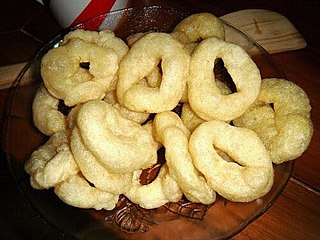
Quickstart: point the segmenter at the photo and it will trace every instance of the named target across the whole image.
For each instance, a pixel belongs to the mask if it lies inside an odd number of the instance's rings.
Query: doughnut
[[[178,103],[181,98],[186,85],[189,67],[190,56],[181,44],[166,33],[149,33],[140,38],[131,48],[120,64],[118,77],[117,92],[118,101],[129,109],[140,112],[155,113],[173,109]],[[155,88],[144,86],[137,83],[152,72],[159,63],[161,64],[162,78],[160,86]]]
[[[212,120],[230,121],[242,115],[247,108],[255,101],[260,92],[261,80],[259,69],[248,54],[239,46],[224,41],[214,37],[211,37],[198,44],[191,57],[190,70],[190,75],[188,79],[188,98],[191,107],[198,116],[207,121]],[[237,91],[231,94],[226,95],[221,93],[215,81],[213,69],[215,60],[220,58],[223,60],[224,64],[232,78],[236,86]]]
[[[213,14],[204,12],[205,13],[199,13],[193,14],[187,17],[178,23],[173,30],[171,34],[174,38],[183,43],[189,54],[191,54],[197,45],[199,43],[203,40],[212,37],[216,37],[225,40],[225,31],[222,22],[215,16]]]
[[[82,174],[82,175],[98,189],[115,194],[121,194],[129,190],[132,177],[132,173],[118,174],[110,173],[94,156],[86,147],[83,142],[80,135],[79,129],[76,126],[72,131],[71,140],[70,147],[71,145],[72,152]]]
[[[181,42],[195,43],[208,38],[212,37],[216,37],[221,39],[225,39],[225,33],[223,25],[221,21],[215,16],[213,14],[204,12],[205,13],[199,13],[193,14],[187,17],[178,23],[175,27],[172,32],[175,33],[177,32],[185,34],[186,39]]]
[[[78,111],[76,122],[79,129],[84,144],[105,168],[112,173],[126,173],[135,171],[135,170],[147,168],[157,162],[157,149],[153,139],[149,131],[137,123],[122,117],[118,111],[110,105],[102,100],[93,100],[82,105]]]
[[[274,163],[279,164],[283,162],[295,159],[301,156],[309,145],[313,134],[313,125],[310,116],[311,106],[307,95],[304,90],[294,83],[285,79],[271,78],[267,78],[262,81],[261,91],[255,103],[241,116],[233,121],[234,125],[250,128],[257,133],[262,140],[269,152]]]
[[[192,132],[189,142],[189,150],[196,168],[202,173],[210,187],[220,195],[229,200],[237,202],[248,202],[263,196],[272,188],[274,174],[273,167],[268,151],[260,139],[255,132],[249,129],[231,126],[230,124],[221,121],[214,120],[203,123]],[[216,149],[225,153],[233,160],[232,162],[224,160],[219,154]]]
[[[62,45],[68,43],[71,39],[75,38],[79,38],[87,42],[94,43],[101,47],[108,48],[114,50],[117,54],[120,60],[126,55],[129,49],[127,45],[122,39],[115,36],[114,32],[113,32],[109,30],[93,31],[80,29],[75,29],[77,30],[72,31],[65,35],[63,40]]]
[[[114,50],[101,47],[93,43],[87,42],[79,38],[72,38],[69,42],[56,48],[51,49],[41,60],[41,74],[44,83],[49,92],[55,97],[63,100],[66,106],[73,106],[91,100],[103,98],[107,89],[111,86],[115,78],[118,70],[119,60],[118,56]],[[83,64],[88,66],[83,67]]]
[[[72,153],[69,146],[69,133],[66,131],[60,131],[51,135],[48,141],[34,151],[31,155],[29,159],[25,162],[24,167],[25,171],[30,175],[30,182],[32,187],[36,189],[48,189],[52,187],[65,180],[71,176],[77,174],[79,171],[78,165],[75,161]]]

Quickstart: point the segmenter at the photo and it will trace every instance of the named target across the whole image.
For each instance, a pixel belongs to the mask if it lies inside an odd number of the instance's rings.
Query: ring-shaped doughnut
[[[310,116],[311,106],[307,95],[304,90],[294,83],[284,79],[270,78],[262,80],[261,91],[255,103],[241,116],[233,121],[235,125],[249,128],[255,131],[262,140],[267,148],[271,156],[273,162],[279,164],[283,162],[295,159],[301,156],[309,145],[313,134],[313,125]]]
[[[117,72],[119,60],[118,55],[111,49],[104,48],[92,43],[87,42],[79,38],[72,38],[69,42],[56,48],[51,49],[41,60],[41,74],[44,83],[49,92],[55,97],[64,100],[65,105],[71,106],[91,100],[96,99],[100,99],[104,97],[106,91],[112,84]],[[83,63],[89,64],[88,68],[80,66]]]
[[[225,36],[225,31],[222,22],[214,15],[210,13],[205,12],[203,13],[199,13],[193,14],[187,17],[178,23],[173,30],[172,33],[183,33],[184,37],[180,35],[179,40],[184,43],[197,43],[204,39],[212,37],[216,37],[224,40]]]
[[[268,152],[261,140],[252,130],[245,128],[235,127],[223,122],[215,120],[203,123],[191,134],[189,142],[189,148],[195,166],[205,177],[210,187],[222,196],[229,200],[239,202],[248,202],[263,196],[271,189],[273,182],[273,166]],[[223,159],[218,153],[216,149],[225,153],[232,158],[235,162],[230,162]]]
[[[123,117],[120,114],[117,110],[107,103],[102,100],[93,100],[82,105],[78,111],[76,123],[80,131],[80,134],[85,145],[106,169],[112,173],[128,173],[140,169],[144,169],[149,167],[157,162],[157,148],[152,136],[148,130],[139,124]]]
[[[73,157],[73,155],[69,146],[69,133],[66,131],[60,131],[51,135],[48,141],[33,152],[28,160],[25,162],[24,167],[25,171],[30,175],[30,182],[32,187],[36,189],[48,189],[56,185],[65,180],[71,176],[77,174],[79,170],[78,166]]]
[[[132,177],[132,173],[121,174],[117,174],[111,173],[105,168],[102,165],[86,147],[83,142],[80,135],[79,129],[75,126],[72,131],[70,146],[75,159],[83,176],[90,182],[98,189],[114,194],[121,194],[129,190],[131,182]]]
[[[168,33],[148,33],[134,43],[128,53],[120,63],[117,88],[117,96],[120,103],[132,110],[143,112],[155,113],[173,109],[178,103],[185,88],[188,74],[190,57],[180,42],[174,39]],[[159,63],[161,63],[162,75],[162,80],[159,87],[153,88],[138,84],[141,80],[148,76],[155,69]]]
[[[77,30],[72,31],[65,35],[63,40],[62,45],[68,43],[71,39],[75,38],[79,38],[85,41],[92,43],[94,43],[101,47],[113,49],[117,54],[120,60],[125,56],[129,49],[127,45],[122,39],[115,36],[114,32],[113,32],[109,30],[93,31],[80,29],[75,29]]]
[[[190,71],[190,76],[188,82],[188,97],[191,108],[202,118],[208,121],[213,120],[229,121],[241,115],[255,100],[260,92],[261,78],[260,73],[258,68],[251,58],[241,47],[231,43],[226,42],[215,37],[211,37],[202,41],[196,48],[191,56]],[[216,83],[213,70],[215,60],[221,57],[236,86],[237,91],[231,94],[225,95],[221,93]]]

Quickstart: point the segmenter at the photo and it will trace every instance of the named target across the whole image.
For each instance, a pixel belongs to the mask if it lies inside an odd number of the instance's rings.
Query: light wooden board
[[[240,29],[249,35],[257,42],[267,51],[270,53],[277,53],[300,49],[304,48],[307,44],[305,40],[299,32],[291,22],[284,16],[276,12],[268,10],[260,9],[246,9],[226,14],[220,18],[230,23],[234,26]],[[244,40],[236,38],[240,37],[233,34],[226,29],[226,40],[231,41],[238,42]]]

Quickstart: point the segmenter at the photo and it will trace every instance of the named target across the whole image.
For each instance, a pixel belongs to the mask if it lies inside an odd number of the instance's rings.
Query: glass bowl
[[[270,192],[263,197],[248,203],[239,203],[231,202],[220,197],[210,206],[201,205],[183,201],[176,203],[171,203],[157,209],[149,210],[143,209],[122,197],[116,209],[112,211],[84,209],[74,208],[65,204],[50,190],[35,190],[30,186],[29,179],[23,168],[24,163],[33,151],[47,140],[47,137],[40,133],[33,125],[31,107],[35,92],[42,80],[40,74],[40,61],[43,55],[50,49],[56,46],[67,32],[76,28],[91,30],[109,29],[115,31],[116,35],[124,39],[129,35],[140,32],[149,31],[157,31],[170,32],[177,23],[192,13],[178,10],[155,6],[142,8],[133,8],[121,10],[98,16],[76,26],[65,30],[59,34],[42,48],[33,60],[29,63],[16,80],[9,96],[3,140],[7,159],[7,164],[14,181],[14,185],[18,190],[15,194],[5,193],[10,203],[10,198],[18,198],[22,202],[12,201],[16,206],[14,212],[20,214],[15,221],[24,225],[18,224],[19,232],[25,236],[34,239],[77,239],[81,240],[110,239],[202,239],[224,239],[232,237],[265,212],[274,202],[287,184],[293,169],[293,161],[274,166],[275,172],[274,184]],[[226,31],[226,40],[234,41],[229,34],[236,35],[239,43],[252,57],[260,69],[262,77],[284,77],[284,75],[264,49],[248,36],[228,23],[223,21]]]

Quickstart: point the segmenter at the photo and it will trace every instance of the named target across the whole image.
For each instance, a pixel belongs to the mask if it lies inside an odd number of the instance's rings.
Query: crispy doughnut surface
[[[180,33],[177,36],[180,41],[184,43],[197,43],[204,39],[212,37],[216,37],[221,39],[225,39],[225,31],[222,23],[217,17],[210,13],[196,13],[198,14],[193,14],[188,17],[184,19],[179,23],[177,25],[172,32],[174,34]]]
[[[135,42],[123,60],[121,61],[119,71],[119,78],[117,86],[117,96],[120,103],[132,110],[143,112],[155,113],[173,109],[178,103],[185,88],[188,74],[190,57],[182,45],[169,34],[165,33],[148,33]],[[142,79],[146,77],[156,68],[160,62],[162,73],[162,80],[159,87],[153,88],[138,84]]]
[[[273,183],[273,167],[269,154],[259,137],[251,130],[245,128],[235,127],[224,122],[213,120],[202,124],[194,130],[190,138],[189,145],[191,155],[196,168],[203,174],[211,188],[218,192],[222,196],[232,201],[243,202],[248,202],[263,196],[269,191]],[[217,149],[227,154],[233,161],[227,161],[218,154]]]
[[[214,120],[229,121],[241,115],[255,100],[260,92],[261,78],[260,73],[258,68],[251,58],[242,48],[235,44],[229,43],[214,37],[212,37],[202,41],[192,53],[190,67],[190,75],[188,79],[188,96],[190,105],[197,115],[206,120]],[[237,91],[234,93],[226,95],[221,93],[215,81],[215,77],[213,71],[215,60],[220,58],[223,60],[224,64],[236,85]]]
[[[97,210],[106,209],[104,210],[109,210],[113,209],[118,201],[119,196],[98,189],[90,185],[88,181],[82,176],[79,174],[72,176],[65,181],[61,183],[54,187],[54,192],[61,200],[69,205],[81,208],[93,208]]]
[[[183,124],[178,115],[169,111],[157,114],[154,121],[155,130],[158,137],[165,148],[165,155],[170,174],[178,183],[185,196],[192,202],[199,202],[205,204],[210,204],[216,200],[216,194],[209,186],[201,175],[193,165],[193,161],[189,152],[188,143],[190,132]]]
[[[241,116],[233,121],[235,125],[249,128],[255,131],[265,144],[272,158],[273,162],[279,164],[283,162],[295,159],[301,156],[309,145],[313,134],[313,125],[310,116],[311,107],[309,99],[304,90],[292,82],[284,79],[271,78],[263,80],[260,94],[254,104]]]
[[[119,60],[118,56],[114,50],[101,47],[93,43],[87,42],[79,38],[72,38],[69,42],[56,48],[51,49],[41,60],[41,74],[45,85],[49,92],[55,97],[64,100],[64,103],[68,106],[72,106],[91,100],[103,98],[107,89],[112,85],[112,82],[116,76]],[[82,66],[82,64],[88,64],[88,69]]]
[[[103,166],[113,173],[126,173],[132,171],[149,167],[157,161],[157,149],[154,144],[152,137],[147,129],[136,123],[121,116],[119,112],[109,104],[101,100],[93,100],[82,105],[78,112],[76,121],[83,141],[85,145],[99,161]]]
[[[64,116],[62,112],[60,112],[58,108],[59,104],[59,100],[51,95],[43,84],[41,84],[36,93],[35,97],[33,101],[32,108],[33,122],[36,127],[44,134],[49,136],[56,132],[64,130],[67,128],[66,116]]]
[[[71,176],[77,174],[79,170],[78,166],[75,161],[69,145],[69,133],[66,131],[59,131],[50,136],[48,141],[33,152],[30,157],[25,163],[24,168],[26,172],[30,175],[30,182],[33,188],[38,189],[47,189],[53,187],[63,181],[67,179]]]

